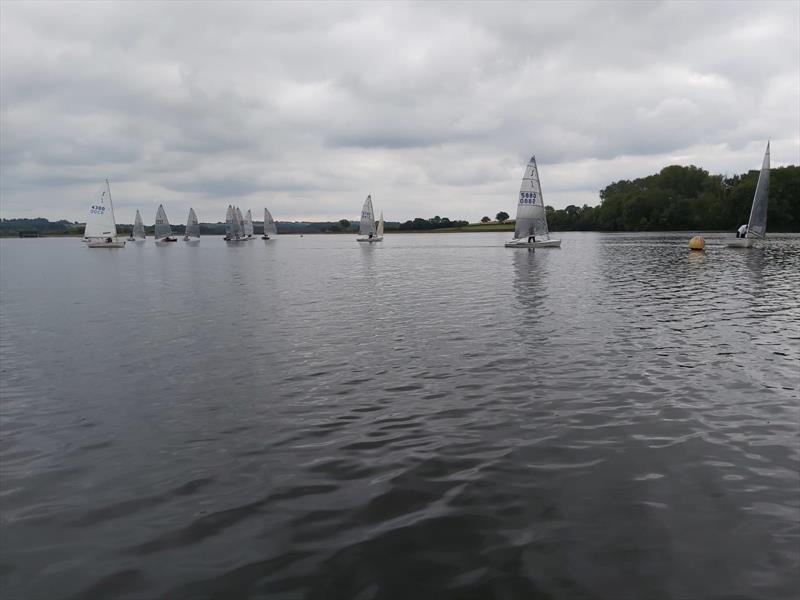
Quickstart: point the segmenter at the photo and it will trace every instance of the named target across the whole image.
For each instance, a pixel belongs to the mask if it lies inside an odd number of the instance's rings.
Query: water
[[[800,236],[772,236],[764,249],[730,250],[710,235],[706,253],[689,253],[686,235],[564,234],[562,249],[514,250],[501,247],[508,234],[389,235],[382,245],[357,244],[351,236],[287,236],[235,246],[205,237],[198,247],[129,244],[124,250],[90,250],[74,239],[5,240],[0,243],[2,398],[0,588],[6,598],[86,599],[95,598],[343,598],[610,598],[792,598],[800,585],[800,375]]]

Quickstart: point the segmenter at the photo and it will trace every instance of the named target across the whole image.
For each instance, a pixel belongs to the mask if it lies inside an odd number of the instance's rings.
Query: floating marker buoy
[[[700,251],[704,250],[705,242],[704,238],[701,236],[695,236],[690,239],[689,243],[689,247],[691,250]]]

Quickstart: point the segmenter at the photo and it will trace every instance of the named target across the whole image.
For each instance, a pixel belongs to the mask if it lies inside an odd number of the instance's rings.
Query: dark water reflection
[[[760,250],[727,250],[711,235],[705,254],[688,253],[685,235],[564,234],[564,248],[534,251],[503,249],[500,234],[438,235],[389,235],[383,245],[358,245],[348,236],[305,236],[228,247],[217,239],[204,239],[198,247],[145,245],[117,251],[90,251],[74,240],[8,240],[0,243],[0,351],[2,383],[0,590],[8,598],[791,598],[800,586],[799,388],[800,350],[800,236],[775,236]]]

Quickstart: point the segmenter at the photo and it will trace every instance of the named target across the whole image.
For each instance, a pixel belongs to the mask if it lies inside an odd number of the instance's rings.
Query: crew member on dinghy
[[[748,225],[743,223],[737,231],[737,238],[745,238],[747,233]]]

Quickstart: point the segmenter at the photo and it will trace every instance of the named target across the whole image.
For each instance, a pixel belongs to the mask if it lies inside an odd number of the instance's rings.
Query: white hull
[[[533,248],[556,247],[561,247],[561,239],[554,239],[532,242],[528,242],[527,239],[516,239],[509,242],[505,243],[505,247],[514,248]]]
[[[125,241],[114,241],[110,242],[102,241],[89,241],[86,245],[90,248],[123,248],[125,245]]]
[[[733,239],[727,240],[726,245],[729,247],[744,248],[748,248],[753,246],[753,239],[749,238],[735,238]]]
[[[379,242],[383,241],[383,236],[375,236],[371,238],[366,237],[362,238],[357,238],[356,242],[363,242],[368,243]]]
[[[225,242],[232,243],[238,243],[245,242],[248,241],[244,238],[234,239],[236,238],[223,238]]]

